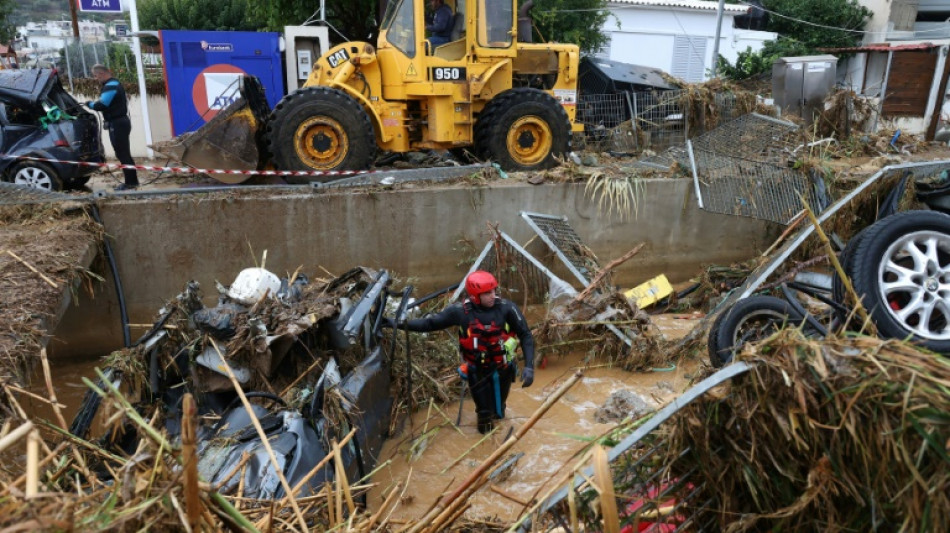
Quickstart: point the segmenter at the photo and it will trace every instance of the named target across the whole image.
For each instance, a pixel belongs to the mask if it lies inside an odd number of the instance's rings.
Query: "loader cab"
[[[451,8],[453,13],[453,24],[450,42],[433,48],[429,47],[425,28],[426,24],[428,0],[394,0],[389,6],[384,17],[377,46],[381,51],[392,46],[410,59],[426,55],[458,60],[468,54],[476,54],[489,57],[514,56],[516,52],[514,48],[516,25],[514,0],[445,0],[445,4]]]

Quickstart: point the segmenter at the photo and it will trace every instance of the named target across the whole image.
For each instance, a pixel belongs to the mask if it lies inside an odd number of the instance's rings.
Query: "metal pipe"
[[[890,74],[893,56],[893,51],[888,51],[888,58],[879,96],[879,102],[878,111],[875,115],[869,132],[873,133],[877,129],[878,119],[882,116],[889,76]]]
[[[78,40],[77,43],[83,70],[83,77],[88,77],[87,67],[85,58],[84,47],[81,40]]]
[[[424,296],[417,300],[407,305],[406,310],[411,309],[416,307],[431,300],[447,293],[455,290],[459,287],[461,283],[459,282]]]
[[[716,29],[712,54],[711,78],[716,78],[718,73],[717,70],[721,33],[721,29],[724,11],[724,4],[725,0],[719,0],[717,11],[717,18]]]
[[[69,42],[64,37],[64,53],[66,64],[67,77],[69,82],[70,90],[71,93],[74,92],[73,80],[71,70],[71,64],[69,58]],[[78,36],[78,29],[77,34]]]
[[[104,247],[111,273],[112,273],[120,311],[120,317],[122,325],[124,347],[127,348],[131,347],[131,338],[125,298],[120,276],[119,275],[112,247],[109,241],[108,234],[103,239]],[[94,220],[99,224],[104,227],[97,205],[94,202],[91,209]]]
[[[137,9],[136,0],[128,0],[131,27],[133,38],[133,42],[132,46],[135,60],[139,94],[140,106],[142,115],[147,157],[151,158],[155,156],[151,146],[153,143],[150,120],[148,109],[147,93],[141,47],[141,43],[138,32],[140,31]]]
[[[409,332],[407,328],[405,331],[406,355],[407,387],[406,389],[408,410],[411,418],[413,404],[411,390],[412,392],[412,370],[410,344]],[[407,285],[403,290],[400,304],[397,310],[395,320],[394,320],[396,327],[393,328],[393,346],[395,346],[398,336],[398,326],[400,322],[404,322],[404,317],[406,312],[408,299],[413,289],[413,285]]]

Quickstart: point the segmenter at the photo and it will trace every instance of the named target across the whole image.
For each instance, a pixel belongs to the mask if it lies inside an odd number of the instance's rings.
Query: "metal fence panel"
[[[562,261],[571,273],[585,286],[590,285],[590,276],[601,268],[568,221],[567,217],[522,211],[520,215]]]
[[[685,105],[689,97],[688,90],[677,89],[662,91],[656,90],[648,91],[622,92],[611,94],[581,94],[578,101],[577,121],[585,125],[585,132],[574,136],[574,147],[584,150],[629,153],[640,153],[648,149],[656,154],[672,149],[676,151],[665,156],[649,155],[637,165],[646,168],[668,168],[676,160],[686,165],[684,145],[687,139],[703,133],[704,117],[691,117],[689,107]],[[737,117],[736,95],[731,93],[716,93],[713,98],[718,117],[713,126],[724,123]],[[759,120],[755,124],[760,128],[769,123]],[[780,130],[780,125],[771,124]],[[784,122],[773,119],[776,123]]]
[[[693,148],[697,185],[702,208],[710,212],[749,217],[788,225],[803,208],[802,199],[814,210],[816,205],[814,192],[811,181],[803,172],[786,167]]]
[[[790,154],[791,148],[791,140],[798,130],[798,126],[793,123],[755,113],[749,113],[720,124],[719,126],[691,140],[694,150],[700,150],[757,161],[784,164]]]

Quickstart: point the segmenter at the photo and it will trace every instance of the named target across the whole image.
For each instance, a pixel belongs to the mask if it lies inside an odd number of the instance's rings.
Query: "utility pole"
[[[77,6],[78,0],[69,0],[70,10],[71,16],[71,20],[74,38],[78,41],[80,37],[78,21]]]
[[[720,44],[721,31],[725,0],[719,0],[718,6],[716,30],[712,57],[711,78],[716,78],[718,74],[717,70]]]

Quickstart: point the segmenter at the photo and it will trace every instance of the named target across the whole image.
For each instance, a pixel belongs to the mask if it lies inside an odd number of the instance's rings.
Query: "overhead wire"
[[[814,22],[785,15],[769,9],[740,0],[736,0],[739,5],[756,8],[775,16],[803,24],[821,28],[863,34],[877,34],[886,33],[886,31],[878,30],[863,30],[827,25]],[[564,9],[553,9],[549,11],[552,13],[569,13],[586,12],[607,11],[629,9],[635,9],[645,5],[651,7],[662,8],[666,8],[672,11],[678,6],[671,6],[644,4],[633,4],[614,6],[610,10],[602,8]],[[945,21],[947,27],[924,30],[917,30],[914,34],[947,32],[950,27],[950,21]]]
[[[785,15],[758,5],[750,4],[742,0],[737,0],[739,4],[758,9],[775,16],[798,23],[821,28],[861,34],[881,34],[887,32],[880,30],[861,30],[857,29],[833,26],[818,23]],[[928,30],[914,31],[916,33],[945,32],[950,28],[950,24],[947,24],[947,27]]]

